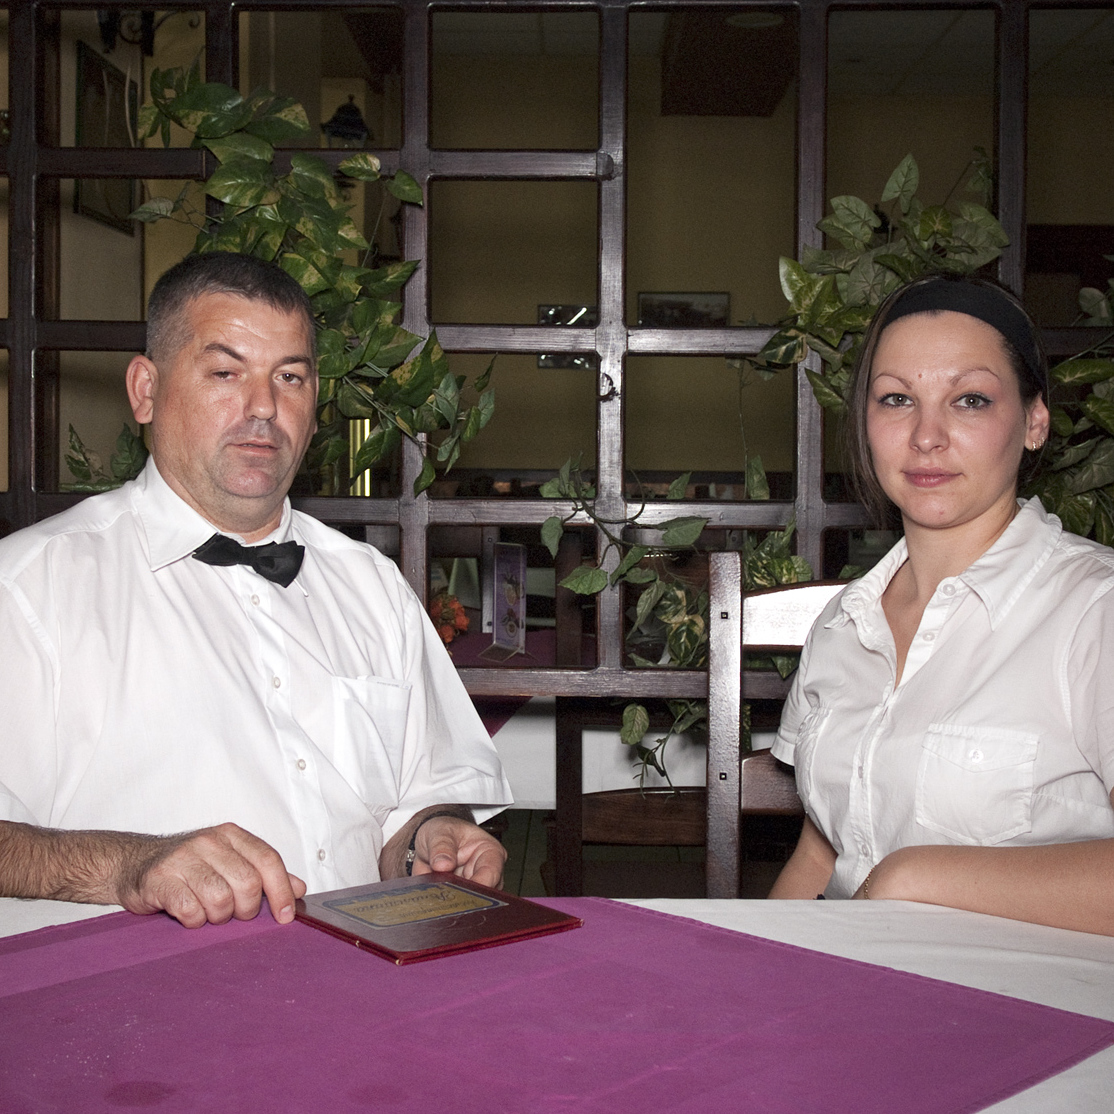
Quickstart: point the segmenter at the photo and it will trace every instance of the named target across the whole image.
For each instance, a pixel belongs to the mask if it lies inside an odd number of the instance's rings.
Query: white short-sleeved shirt
[[[1114,551],[1068,533],[1035,499],[1027,502],[991,549],[959,575],[942,581],[924,612],[896,690],[896,649],[880,603],[883,591],[908,556],[902,540],[876,567],[834,599],[812,629],[784,714],[773,753],[795,767],[798,790],[811,819],[832,844],[838,856],[827,896],[851,897],[874,864],[899,847],[930,844],[1031,845],[1114,837],[1114,577]]]
[[[438,803],[505,806],[512,800],[496,752],[422,606],[390,559],[286,506],[279,529],[266,541],[296,540],[307,548],[303,565],[290,587],[276,586],[246,566],[212,567],[190,556],[215,530],[169,488],[151,461],[140,479],[0,541],[0,818],[54,827],[174,833],[232,820],[274,846],[312,892],[375,881],[381,844],[419,809]]]

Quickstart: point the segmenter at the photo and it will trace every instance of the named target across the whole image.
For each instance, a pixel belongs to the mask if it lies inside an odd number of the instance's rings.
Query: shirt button
[[[260,603],[260,597],[254,593],[250,598],[250,602],[257,607]]]
[[[317,856],[320,862],[326,860],[326,851],[323,849],[318,849]]]
[[[281,679],[277,676],[272,677],[272,684],[275,689],[281,688]]]
[[[923,636],[924,641],[928,642],[932,642],[935,638],[935,634],[932,632],[926,632]]]
[[[956,590],[955,586],[952,584],[946,584],[942,586],[941,590],[944,595],[949,597],[954,595]]]
[[[982,751],[978,749],[973,749],[969,754],[970,761],[977,763],[982,761],[984,756]]]
[[[297,762],[297,768],[301,771],[305,771],[307,764],[304,759],[299,759]]]

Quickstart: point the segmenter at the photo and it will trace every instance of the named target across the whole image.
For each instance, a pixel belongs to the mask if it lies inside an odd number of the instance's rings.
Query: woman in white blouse
[[[905,538],[873,569],[836,598],[812,630],[773,752],[793,766],[808,815],[799,844],[770,895],[785,898],[842,897],[911,899],[1092,932],[1114,931],[1114,551],[1065,532],[1037,500],[1017,500],[1018,469],[1036,456],[1048,435],[1047,364],[1035,328],[1013,295],[981,279],[932,276],[898,289],[879,309],[866,337],[852,392],[851,438],[861,496],[876,507],[891,501],[901,513]]]

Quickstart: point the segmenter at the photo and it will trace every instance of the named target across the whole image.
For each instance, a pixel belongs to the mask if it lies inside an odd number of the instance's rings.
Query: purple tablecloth
[[[981,1109],[1114,1043],[1114,1023],[831,956],[599,899],[556,899],[547,903],[584,917],[584,929],[401,969],[301,924],[278,927],[265,912],[253,922],[186,930],[164,916],[138,917],[125,913],[0,940],[0,1109],[6,1114],[158,1108],[169,1111],[370,1111],[461,1114],[723,1112],[858,1114],[953,1114]]]

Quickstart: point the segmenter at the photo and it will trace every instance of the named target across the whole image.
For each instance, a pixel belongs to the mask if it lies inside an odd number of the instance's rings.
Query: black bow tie
[[[216,534],[191,555],[206,564],[221,566],[240,564],[248,565],[265,578],[284,587],[289,586],[299,571],[305,551],[303,546],[293,541],[255,546],[244,546],[232,538],[221,534]]]

